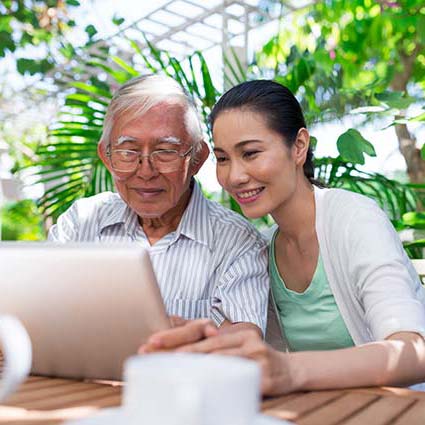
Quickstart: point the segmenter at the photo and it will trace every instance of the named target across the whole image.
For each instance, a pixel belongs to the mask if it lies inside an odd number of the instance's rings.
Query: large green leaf
[[[373,146],[369,141],[364,138],[358,130],[351,128],[338,137],[337,146],[339,153],[344,160],[351,163],[363,165],[365,163],[365,159],[364,155],[366,154],[370,156],[376,156],[375,150]]]
[[[405,109],[417,100],[414,97],[404,96],[404,93],[402,92],[387,91],[382,93],[378,93],[374,96],[380,101],[388,105],[389,107],[397,109]]]
[[[240,59],[237,54],[234,48],[231,46],[229,55],[224,55],[223,59],[227,69],[230,75],[224,75],[225,80],[229,85],[231,87],[242,82],[247,80],[247,74],[246,70],[242,65]]]
[[[19,73],[23,75],[27,74],[32,75],[39,73],[45,73],[50,70],[54,67],[53,63],[46,59],[38,60],[34,59],[20,58],[17,61],[17,68]]]
[[[207,107],[212,108],[216,101],[218,96],[218,93],[214,86],[209,68],[205,59],[201,52],[198,51],[193,54],[197,57],[200,62],[201,66],[202,80],[204,91],[204,103]]]
[[[6,51],[8,50],[12,52],[16,49],[16,47],[11,33],[1,30],[0,33],[0,57],[4,57],[6,55]]]
[[[402,218],[403,222],[407,227],[419,229],[425,229],[425,214],[420,212],[409,212],[404,214],[403,214]]]

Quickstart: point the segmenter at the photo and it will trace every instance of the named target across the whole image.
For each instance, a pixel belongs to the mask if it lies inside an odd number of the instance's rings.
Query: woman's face
[[[303,165],[306,156],[300,152],[296,142],[290,149],[286,146],[282,136],[270,129],[261,113],[238,109],[232,109],[220,113],[216,119],[213,127],[214,151],[217,161],[217,177],[219,182],[223,187],[238,203],[247,217],[256,218],[269,214],[277,213],[293,196],[300,178],[304,180]]]

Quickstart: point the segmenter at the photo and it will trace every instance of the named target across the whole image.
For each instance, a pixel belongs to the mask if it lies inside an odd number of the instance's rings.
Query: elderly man
[[[49,233],[49,239],[56,242],[85,241],[134,241],[149,249],[151,257],[168,314],[186,319],[209,318],[218,326],[231,329],[253,328],[264,333],[268,287],[266,244],[253,227],[238,215],[205,198],[193,178],[208,157],[209,149],[203,139],[202,130],[193,102],[175,81],[167,77],[150,75],[133,79],[121,87],[114,96],[106,114],[103,133],[98,148],[98,154],[113,177],[118,193],[103,193],[76,202],[58,220]]]

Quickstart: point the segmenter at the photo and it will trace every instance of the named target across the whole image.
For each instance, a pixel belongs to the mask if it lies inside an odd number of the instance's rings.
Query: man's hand
[[[197,320],[187,320],[183,325],[167,330],[158,332],[152,335],[145,344],[138,349],[139,354],[143,354],[161,351],[172,351],[189,344],[193,344],[207,338],[218,334],[218,330],[214,323],[209,319],[201,319]]]
[[[190,321],[183,318],[180,316],[174,315],[170,315],[169,318],[172,329],[173,328],[177,327],[182,326],[189,322]]]

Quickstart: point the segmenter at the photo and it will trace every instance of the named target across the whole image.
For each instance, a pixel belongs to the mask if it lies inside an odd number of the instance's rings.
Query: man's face
[[[195,165],[191,161],[192,154],[182,157],[176,170],[168,173],[158,171],[145,155],[133,173],[124,173],[113,169],[110,160],[106,155],[106,140],[99,148],[99,153],[103,161],[112,174],[117,190],[122,198],[138,216],[144,219],[175,217],[183,214],[190,195],[189,186],[191,178],[199,169],[203,162],[201,161]],[[115,122],[110,135],[110,148],[137,151],[144,155],[160,150],[175,150],[182,154],[188,151],[192,145],[192,141],[187,131],[185,123],[185,109],[181,105],[169,103],[160,103],[149,110],[141,116],[130,121],[120,116]]]

